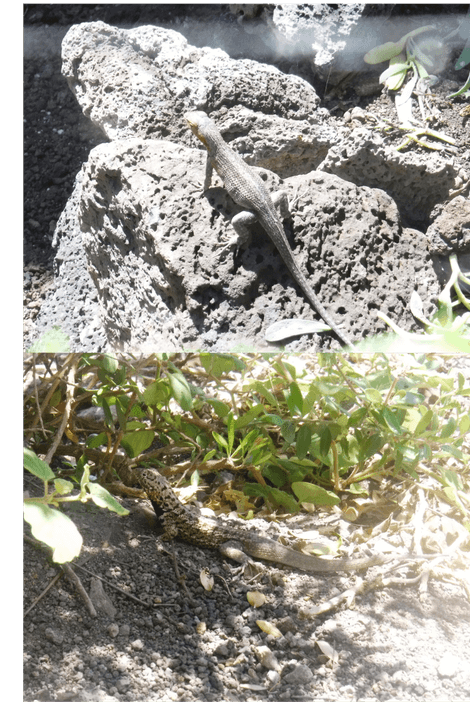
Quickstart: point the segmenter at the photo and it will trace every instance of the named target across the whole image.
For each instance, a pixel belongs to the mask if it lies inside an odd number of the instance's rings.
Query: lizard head
[[[211,126],[212,122],[205,112],[199,111],[192,111],[185,114],[185,118],[192,131],[199,140],[208,148],[207,142],[204,136],[205,130]]]

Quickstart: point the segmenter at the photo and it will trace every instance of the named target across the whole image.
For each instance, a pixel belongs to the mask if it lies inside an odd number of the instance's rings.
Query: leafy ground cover
[[[26,468],[44,482],[44,495],[25,500],[25,515],[37,539],[56,534],[55,552],[63,561],[73,559],[80,551],[80,542],[65,531],[63,513],[53,510],[63,503],[92,501],[120,514],[124,512],[108,491],[126,492],[125,484],[134,467],[151,466],[164,469],[167,476],[182,475],[181,483],[195,495],[208,476],[229,472],[231,481],[211,496],[208,503],[218,512],[234,509],[245,518],[272,513],[295,513],[328,507],[340,510],[351,520],[359,517],[362,508],[375,503],[371,485],[392,484],[402,492],[420,492],[429,507],[443,504],[461,542],[465,543],[470,529],[468,485],[469,382],[464,372],[454,373],[440,370],[442,358],[430,355],[402,357],[320,354],[314,358],[296,356],[162,355],[140,358],[72,354],[65,357],[37,356],[26,359],[26,375],[32,377],[25,398]],[[60,455],[56,473],[48,466],[55,455]],[[36,457],[35,452],[46,454],[44,462]],[[129,485],[126,493],[136,495]],[[80,487],[74,496],[74,483]]]

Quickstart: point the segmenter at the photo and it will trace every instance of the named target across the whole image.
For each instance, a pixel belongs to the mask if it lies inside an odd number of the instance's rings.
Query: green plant
[[[338,505],[344,492],[358,496],[368,496],[364,481],[390,476],[411,481],[430,477],[444,489],[453,470],[459,477],[458,502],[468,513],[467,476],[456,471],[456,463],[467,469],[470,458],[465,442],[470,425],[468,402],[470,391],[461,375],[457,379],[433,372],[433,356],[416,357],[413,369],[400,375],[386,355],[319,354],[311,366],[296,356],[238,356],[205,353],[197,355],[155,355],[142,360],[91,355],[79,358],[70,357],[60,370],[60,381],[66,376],[65,366],[78,366],[71,390],[77,401],[87,400],[102,411],[101,431],[88,427],[87,417],[75,420],[72,413],[65,428],[70,443],[57,446],[58,453],[88,460],[102,483],[112,486],[115,476],[122,479],[123,470],[146,465],[191,475],[191,486],[196,488],[202,475],[226,470],[242,481],[225,490],[217,504],[234,503],[240,513],[253,513],[255,497],[262,498],[272,507],[283,507],[293,513],[301,504]],[[37,452],[49,449],[57,424],[56,410],[64,410],[68,390],[56,388],[48,409],[43,409],[43,432],[39,432],[34,417],[37,406],[34,396],[26,400],[25,430]],[[439,389],[434,404],[428,404],[422,391],[431,388]],[[116,423],[110,406],[116,405]],[[41,387],[38,398],[46,393]]]
[[[62,332],[59,326],[54,326],[42,335],[28,350],[29,353],[46,352],[66,352],[70,351],[70,340],[69,336]]]
[[[396,333],[404,346],[401,350],[429,352],[434,351],[460,351],[464,353],[470,353],[470,311],[460,315],[454,315],[454,308],[460,304],[470,310],[470,302],[463,293],[459,283],[463,282],[469,285],[470,281],[462,272],[458,264],[457,256],[453,254],[449,259],[451,267],[451,275],[448,282],[438,298],[438,309],[432,320],[427,319],[423,312],[423,305],[421,299],[416,291],[411,295],[410,308],[414,316],[425,325],[426,334],[414,334],[407,332],[397,325],[385,313],[379,312],[378,316],[389,325],[392,330]],[[452,301],[452,287],[457,295],[457,300]]]
[[[455,67],[458,70],[462,69],[470,63],[470,8],[464,21],[461,23],[456,31],[463,40],[465,40],[465,45],[459,57],[456,62]],[[449,98],[454,98],[458,96],[462,96],[466,98],[470,97],[470,73],[469,76],[463,87],[458,91],[446,97]],[[453,32],[449,36],[455,33]]]
[[[470,96],[470,73],[469,76],[466,82],[462,88],[458,91],[454,93],[446,97],[448,98],[454,98],[460,96],[464,96],[462,97],[469,98]]]
[[[52,558],[54,562],[59,563],[69,562],[79,555],[82,547],[82,537],[75,525],[63,512],[56,510],[61,504],[79,501],[85,503],[91,499],[98,507],[107,508],[120,515],[127,515],[128,511],[121,506],[111,494],[98,484],[91,482],[89,466],[85,464],[80,483],[80,490],[78,494],[71,495],[75,484],[67,479],[56,477],[48,464],[42,460],[30,449],[24,449],[24,467],[32,474],[44,482],[44,493],[42,497],[24,499],[24,518],[30,524],[32,534],[36,539],[45,543],[53,550]],[[48,485],[53,482],[53,489]]]
[[[414,40],[418,35],[436,29],[432,24],[416,29],[408,33],[396,42],[388,42],[372,49],[364,55],[364,61],[371,65],[389,61],[389,67],[380,76],[379,81],[387,86],[391,90],[398,90],[404,82],[409,69],[421,78],[429,78],[425,66],[432,67],[432,59],[421,50]]]
[[[451,275],[448,282],[438,298],[439,309],[431,320],[427,319],[423,312],[423,304],[417,292],[413,292],[410,302],[410,308],[414,316],[425,325],[425,334],[417,334],[408,332],[398,325],[382,311],[377,314],[391,329],[395,334],[368,338],[354,346],[357,352],[375,351],[380,352],[419,352],[423,353],[442,352],[450,353],[459,351],[465,353],[470,353],[470,311],[459,315],[454,315],[454,308],[461,304],[470,310],[470,301],[465,296],[460,286],[460,282],[470,285],[470,281],[460,269],[456,254],[449,256]],[[281,320],[267,330],[268,341],[274,342],[290,336],[316,331],[317,322],[313,320]],[[457,300],[452,300],[452,287],[457,295]]]
[[[412,142],[416,142],[423,147],[436,150],[441,149],[438,143],[434,143],[423,140],[423,135],[452,144],[456,144],[454,140],[446,134],[430,129],[428,125],[429,117],[426,111],[428,110],[427,93],[435,78],[427,72],[433,67],[435,59],[434,54],[442,49],[440,43],[432,38],[425,43],[416,41],[417,36],[435,29],[434,25],[428,25],[416,29],[408,33],[396,42],[388,42],[372,49],[364,57],[364,62],[371,64],[377,64],[389,60],[389,67],[380,74],[379,81],[385,84],[390,91],[397,91],[401,89],[408,75],[412,74],[401,93],[395,96],[395,105],[400,123],[399,128],[408,131],[403,142],[396,150],[401,150]],[[413,117],[412,106],[412,95],[416,93],[422,117],[422,126],[418,125]]]

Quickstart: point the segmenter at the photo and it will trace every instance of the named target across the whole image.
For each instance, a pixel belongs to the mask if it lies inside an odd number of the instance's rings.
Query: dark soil
[[[431,581],[426,594],[420,598],[417,586],[390,588],[358,597],[353,607],[322,614],[314,619],[300,619],[299,612],[355,585],[355,576],[314,577],[291,570],[270,568],[255,582],[249,583],[236,576],[217,552],[176,543],[179,572],[185,576],[188,596],[177,580],[169,545],[156,537],[153,513],[148,501],[123,501],[132,514],[123,518],[89,505],[71,504],[67,512],[84,536],[84,548],[78,564],[147,603],[148,609],[104,583],[104,589],[116,612],[113,617],[101,612],[93,620],[68,580],[60,579],[24,619],[25,701],[266,701],[270,702],[325,701],[470,701],[470,630],[469,605],[460,588]],[[59,571],[47,561],[45,554],[26,543],[24,601],[26,610]],[[279,683],[270,685],[269,668],[262,666],[254,651],[261,646],[270,647],[281,667]],[[277,623],[284,637],[272,641],[255,623],[260,619]],[[252,589],[265,593],[267,603],[257,610],[249,606],[245,594]],[[200,571],[207,567],[215,578],[214,590],[206,591],[199,582]],[[316,643],[323,640],[339,654],[337,662],[329,662]],[[86,591],[90,592],[90,576],[77,569]],[[289,676],[296,670],[302,671],[297,678]]]

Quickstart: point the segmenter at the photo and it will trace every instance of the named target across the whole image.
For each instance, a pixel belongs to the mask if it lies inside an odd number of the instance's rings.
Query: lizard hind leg
[[[290,217],[290,210],[287,192],[283,190],[279,190],[271,194],[271,198],[276,208],[279,213],[282,220],[286,219]]]
[[[231,221],[231,224],[236,233],[236,237],[233,241],[238,248],[250,241],[251,235],[251,226],[256,223],[258,219],[254,213],[250,211],[241,211],[234,216]]]
[[[246,578],[250,578],[257,576],[261,573],[265,573],[266,569],[261,563],[255,561],[243,551],[243,548],[241,543],[234,541],[228,541],[219,546],[219,552],[226,557],[238,563],[242,566],[235,569],[234,574],[243,574]]]

